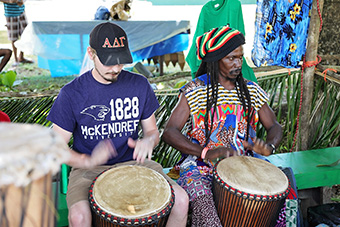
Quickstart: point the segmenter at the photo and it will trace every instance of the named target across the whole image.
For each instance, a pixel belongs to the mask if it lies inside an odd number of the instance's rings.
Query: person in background
[[[206,32],[214,28],[229,24],[229,26],[238,30],[245,36],[247,35],[245,32],[245,27],[243,17],[242,6],[241,1],[237,0],[208,0],[202,7],[201,12],[200,12],[192,42],[186,58],[186,61],[190,67],[191,71],[192,78],[195,79],[195,74],[200,66],[201,60],[198,59],[196,54],[197,52],[196,44],[195,43],[197,38]],[[253,81],[257,83],[257,79],[252,69],[248,64],[244,56],[242,67],[242,74],[245,79]]]
[[[4,16],[5,14],[7,24],[6,25],[8,33],[8,38],[11,42],[13,50],[13,54],[15,59],[13,66],[17,66],[20,63],[34,63],[31,60],[24,58],[24,52],[20,51],[19,55],[17,54],[18,50],[15,45],[15,42],[19,39],[27,25],[27,17],[26,19],[24,0],[0,0],[4,5]]]
[[[159,142],[159,134],[154,113],[159,106],[157,99],[147,79],[141,75],[123,70],[124,64],[132,63],[132,57],[128,45],[128,38],[124,30],[114,23],[106,22],[96,26],[90,33],[90,45],[87,49],[87,53],[94,64],[94,68],[86,72],[62,88],[52,107],[47,119],[53,122],[53,130],[62,135],[67,143],[73,135],[73,143],[72,156],[68,163],[72,168],[69,178],[69,184],[67,194],[67,202],[69,210],[69,220],[70,226],[91,227],[91,213],[88,198],[89,188],[95,177],[108,168],[119,165],[133,165],[137,163],[146,166],[159,172],[172,184],[175,195],[175,202],[168,219],[167,226],[186,226],[189,200],[186,192],[163,172],[161,165],[151,160],[153,149]],[[144,137],[138,138],[139,125],[141,125]]]
[[[11,57],[12,53],[12,50],[5,48],[1,48],[0,51],[0,60],[1,58],[0,65],[0,72],[2,72],[2,71],[9,61]]]
[[[182,153],[182,158],[177,166],[180,171],[180,175],[177,181],[188,193],[192,212],[192,226],[222,226],[214,204],[211,185],[214,161],[221,158],[227,158],[234,155],[245,155],[257,157],[267,156],[273,153],[281,141],[282,137],[282,127],[277,121],[274,113],[267,103],[268,97],[261,87],[254,82],[244,79],[242,75],[243,47],[245,39],[241,32],[228,26],[222,26],[213,29],[197,38],[197,56],[202,62],[196,74],[196,78],[182,87],[180,91],[179,101],[172,113],[164,129],[163,140]],[[267,132],[266,142],[256,137],[256,126],[260,120]],[[181,133],[186,124],[188,127],[186,136]]]

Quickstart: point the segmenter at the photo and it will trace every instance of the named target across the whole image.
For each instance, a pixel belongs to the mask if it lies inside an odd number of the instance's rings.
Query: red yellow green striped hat
[[[227,55],[241,45],[245,44],[245,40],[244,36],[241,32],[226,25],[226,26],[217,27],[207,32],[200,36],[196,38],[197,55],[198,59],[206,62],[210,62],[217,61],[221,59]]]

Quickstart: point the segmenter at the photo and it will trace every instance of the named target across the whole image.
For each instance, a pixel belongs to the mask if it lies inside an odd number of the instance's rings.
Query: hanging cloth
[[[196,38],[201,35],[213,28],[229,24],[233,28],[237,29],[245,35],[245,31],[242,11],[241,2],[238,0],[211,0],[206,3],[202,8],[199,17],[191,46],[187,55],[186,60],[191,69],[192,78],[195,78],[195,74],[200,66],[201,61],[197,57],[197,49],[195,43]],[[247,79],[252,81],[257,82],[256,78],[252,69],[248,65],[245,59],[243,59],[242,71],[243,77]]]
[[[257,0],[254,42],[252,53],[252,60],[256,66],[274,66],[272,65],[282,66],[288,68],[297,68],[301,62],[306,51],[306,43],[310,18],[309,12],[310,12],[312,5],[312,0],[297,0],[277,1]]]

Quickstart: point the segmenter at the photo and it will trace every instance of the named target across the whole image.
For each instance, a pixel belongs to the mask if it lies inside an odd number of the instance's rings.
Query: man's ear
[[[93,60],[94,60],[94,58],[95,54],[93,49],[89,46],[88,48],[87,46],[87,53],[90,59]]]

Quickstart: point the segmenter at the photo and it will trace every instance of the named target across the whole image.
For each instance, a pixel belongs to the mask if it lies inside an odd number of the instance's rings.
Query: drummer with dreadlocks
[[[180,170],[180,176],[177,183],[183,187],[189,195],[192,212],[192,226],[221,226],[213,200],[211,185],[212,179],[213,161],[219,158],[225,158],[235,155],[245,155],[259,157],[267,156],[274,153],[282,138],[282,128],[277,121],[274,113],[267,103],[269,98],[262,88],[254,82],[243,79],[241,71],[242,67],[244,36],[241,32],[228,26],[222,26],[211,30],[196,39],[197,55],[202,62],[196,74],[196,78],[180,89],[179,101],[172,113],[163,133],[163,140],[181,152],[183,156],[177,166]],[[266,142],[256,137],[256,126],[260,120],[267,132]],[[181,133],[186,125],[187,136]]]

